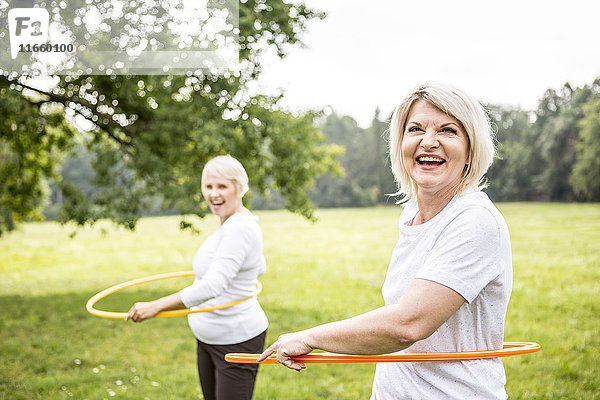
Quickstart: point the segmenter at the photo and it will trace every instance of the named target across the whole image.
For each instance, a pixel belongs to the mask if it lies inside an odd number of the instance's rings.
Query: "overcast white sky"
[[[461,87],[483,101],[520,106],[526,109],[535,109],[539,99],[547,88],[558,88],[567,81],[574,85],[590,83],[600,75],[600,2],[593,0],[546,1],[528,0],[478,1],[472,0],[308,0],[306,4],[327,12],[326,20],[311,23],[305,38],[307,49],[295,49],[282,61],[267,56],[260,84],[265,91],[272,92],[278,89],[285,90],[284,104],[294,111],[330,106],[338,113],[352,116],[363,126],[368,126],[378,105],[386,116],[409,89],[424,81],[443,81]]]

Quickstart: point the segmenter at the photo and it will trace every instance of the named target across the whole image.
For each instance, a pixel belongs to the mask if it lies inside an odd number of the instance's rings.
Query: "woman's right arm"
[[[139,302],[134,304],[129,311],[126,320],[131,320],[134,322],[142,322],[147,319],[155,317],[161,311],[181,309],[185,308],[185,307],[178,292],[150,302]]]
[[[322,325],[299,332],[283,335],[260,355],[259,362],[277,351],[278,361],[289,368],[297,370],[303,369],[305,365],[292,361],[291,356],[306,354],[315,349],[344,354],[382,354],[403,350],[417,341],[424,339],[431,335],[464,304],[465,300],[461,295],[446,286],[427,280],[415,279],[397,304],[390,305],[344,320]]]

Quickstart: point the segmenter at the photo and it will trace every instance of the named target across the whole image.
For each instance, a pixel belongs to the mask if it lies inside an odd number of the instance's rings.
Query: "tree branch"
[[[92,121],[80,111],[69,107],[71,109],[78,114],[95,125],[107,134],[112,139],[122,146],[129,150],[133,149],[133,144],[129,141],[124,140],[115,134],[114,130],[121,130],[127,138],[131,138],[133,134],[129,129],[108,118],[109,123],[101,123],[101,119],[109,117],[96,111],[94,106],[85,100],[74,101],[68,97],[54,93],[45,91],[22,83],[14,83],[17,85],[48,97],[49,101],[61,103],[67,108],[69,102],[80,104],[88,110],[94,115],[98,117],[98,121],[96,122]]]

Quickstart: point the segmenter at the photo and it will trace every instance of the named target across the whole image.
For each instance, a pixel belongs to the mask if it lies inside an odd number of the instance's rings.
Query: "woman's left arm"
[[[397,304],[390,305],[344,320],[326,324],[302,331],[283,335],[260,355],[259,362],[277,351],[278,361],[291,369],[300,370],[304,368],[304,364],[293,361],[290,357],[308,353],[315,349],[344,354],[382,354],[403,350],[418,341],[427,338],[434,332],[464,304],[465,300],[461,295],[446,286],[427,280],[415,279]]]

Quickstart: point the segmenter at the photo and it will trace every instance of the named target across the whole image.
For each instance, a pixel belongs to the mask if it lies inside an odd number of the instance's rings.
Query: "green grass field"
[[[201,399],[195,366],[195,343],[185,318],[158,319],[139,324],[96,318],[84,311],[87,299],[100,290],[123,281],[152,274],[189,269],[193,254],[204,237],[217,226],[214,216],[201,222],[201,236],[179,231],[177,217],[144,218],[133,233],[102,224],[81,231],[71,240],[71,229],[52,223],[25,224],[20,230],[0,238],[0,399]],[[507,341],[538,341],[544,349],[535,354],[503,359],[508,378],[507,389],[511,399],[600,399],[600,206],[596,204],[538,204],[512,203],[499,205],[511,231],[514,262],[514,289],[509,308],[505,337]],[[269,344],[280,334],[360,313],[382,305],[380,290],[397,233],[398,206],[381,208],[320,210],[315,225],[285,211],[258,212],[263,230],[269,271],[261,280],[265,288],[259,298],[270,320]],[[369,398],[374,365],[313,365],[299,374],[279,366],[261,366],[254,399],[364,399]],[[182,279],[128,290],[100,302],[99,307],[125,311],[131,302],[163,295],[186,285],[190,280]]]

